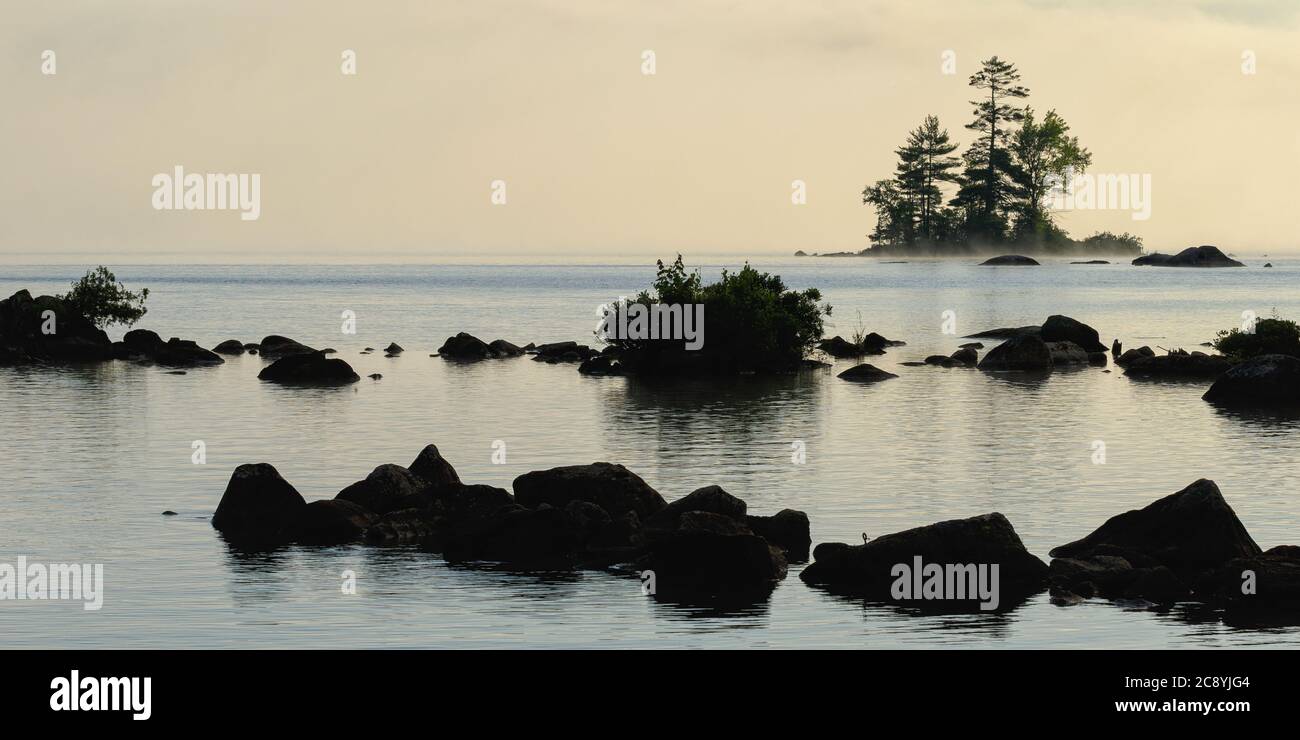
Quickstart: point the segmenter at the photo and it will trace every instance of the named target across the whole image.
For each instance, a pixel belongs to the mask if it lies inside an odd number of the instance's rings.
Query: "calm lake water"
[[[1208,270],[1069,265],[1063,259],[1035,268],[981,268],[957,261],[885,264],[859,259],[791,259],[763,264],[795,288],[818,286],[834,308],[832,333],[850,334],[856,324],[909,343],[870,361],[902,377],[866,388],[834,377],[852,363],[796,377],[648,385],[629,378],[582,378],[573,367],[513,359],[462,365],[427,356],[458,330],[524,343],[591,338],[598,304],[639,291],[653,279],[653,266],[117,266],[114,271],[131,287],[150,287],[149,312],[139,326],[212,346],[229,337],[251,342],[273,332],[337,350],[364,379],[344,389],[292,389],[259,382],[263,359],[249,355],[180,375],[124,362],[64,370],[0,368],[0,560],[104,563],[106,590],[102,611],[84,611],[79,602],[0,602],[0,631],[7,647],[1080,647],[1300,646],[1300,628],[1227,625],[1217,613],[1189,605],[1158,611],[1098,601],[1068,608],[1052,606],[1045,593],[1006,615],[924,616],[828,595],[803,585],[796,566],[766,602],[726,613],[672,605],[642,595],[638,579],[599,571],[533,574],[448,566],[440,557],[405,548],[290,547],[264,555],[241,554],[226,547],[208,522],[235,465],[269,461],[310,500],[330,497],[383,462],[409,463],[425,443],[436,443],[466,481],[502,486],[528,470],[603,460],[625,464],[670,499],[713,483],[746,500],[753,514],[800,508],[811,517],[814,542],[853,541],[949,518],[1001,511],[1036,555],[1086,534],[1111,515],[1144,505],[1203,477],[1214,479],[1261,547],[1300,543],[1300,421],[1226,414],[1199,400],[1207,384],[1137,382],[1093,367],[1033,379],[961,369],[899,367],[969,341],[943,332],[944,311],[955,312],[957,333],[1038,323],[1054,312],[1076,317],[1127,346],[1193,347],[1241,321],[1242,311],[1300,317],[1300,264],[1272,258],[1274,268]],[[85,267],[0,267],[0,294],[61,292]],[[357,353],[392,341],[407,348],[398,359]],[[357,595],[340,593],[344,570],[356,571]],[[356,335],[340,333],[345,309],[356,312]],[[506,443],[506,465],[492,465],[493,441]],[[206,465],[191,463],[193,441],[206,443]],[[806,444],[806,464],[790,460],[794,441]],[[1105,465],[1092,462],[1097,440],[1105,442]]]

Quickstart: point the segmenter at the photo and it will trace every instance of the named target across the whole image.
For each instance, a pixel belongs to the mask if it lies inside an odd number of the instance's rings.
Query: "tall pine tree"
[[[1007,125],[1023,120],[1024,110],[1012,103],[1029,95],[1028,89],[1018,83],[1020,76],[1015,66],[994,56],[982,63],[980,71],[970,77],[969,85],[988,94],[973,101],[975,119],[965,127],[980,132],[979,136],[965,154],[965,168],[960,189],[953,203],[965,210],[967,235],[974,240],[999,241],[1005,238],[1008,223],[1007,210],[1010,200],[1014,165],[1008,149],[1010,134],[1006,132]]]

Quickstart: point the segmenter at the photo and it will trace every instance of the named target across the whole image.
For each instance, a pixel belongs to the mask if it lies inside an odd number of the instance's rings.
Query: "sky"
[[[875,217],[860,201],[863,187],[894,172],[895,149],[927,114],[935,114],[963,148],[972,140],[969,75],[992,54],[1017,64],[1036,111],[1056,110],[1093,155],[1093,174],[1150,175],[1149,219],[1133,220],[1133,208],[1074,209],[1057,217],[1075,238],[1100,230],[1137,233],[1151,251],[1211,243],[1237,253],[1300,251],[1295,179],[1300,152],[1300,4],[1293,0],[1149,1],[984,0],[977,2],[834,0],[495,0],[343,1],[50,0],[6,6],[0,30],[0,160],[0,262],[83,261],[93,255],[120,262],[336,262],[668,257],[673,254],[763,256],[862,249]],[[256,175],[259,187],[257,219],[241,218],[240,210],[160,208],[155,177],[185,172]]]

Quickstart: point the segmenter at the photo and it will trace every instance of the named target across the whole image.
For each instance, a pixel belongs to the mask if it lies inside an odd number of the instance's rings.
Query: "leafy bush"
[[[1300,357],[1300,326],[1294,321],[1274,317],[1256,320],[1253,333],[1236,328],[1219,332],[1212,345],[1222,354],[1237,359],[1244,359],[1265,354],[1281,354]]]
[[[71,291],[59,297],[71,308],[84,316],[98,327],[102,328],[115,323],[129,326],[144,316],[147,311],[144,303],[149,293],[147,288],[134,292],[126,289],[107,268],[101,265],[73,283]]]
[[[803,358],[823,335],[823,317],[829,315],[832,307],[822,304],[819,290],[789,291],[779,276],[761,272],[747,264],[738,272],[723,271],[719,282],[704,285],[698,270],[687,271],[680,254],[670,266],[659,260],[653,291],[644,291],[629,303],[611,306],[611,321],[618,321],[618,311],[626,311],[631,304],[704,304],[704,345],[691,351],[681,339],[640,339],[612,338],[607,341],[616,349],[623,367],[632,372],[650,374],[725,374],[745,371],[782,372],[797,369]]]

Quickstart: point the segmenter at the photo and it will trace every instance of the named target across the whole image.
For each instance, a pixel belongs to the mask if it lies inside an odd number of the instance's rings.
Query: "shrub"
[[[116,323],[128,326],[138,321],[147,311],[144,303],[149,293],[147,288],[134,292],[126,289],[107,268],[101,265],[72,284],[72,289],[66,294],[59,296],[69,307],[81,314],[100,328]]]
[[[823,335],[823,317],[829,315],[832,307],[822,304],[819,290],[789,291],[779,276],[761,272],[747,264],[737,272],[723,271],[719,282],[704,285],[698,270],[687,271],[680,254],[670,266],[659,261],[652,293],[646,290],[626,304],[617,304],[609,309],[611,323],[632,304],[704,304],[704,343],[698,350],[688,350],[681,339],[609,339],[625,369],[631,372],[650,374],[725,374],[745,371],[782,372],[797,369],[803,358]]]
[[[1244,359],[1265,354],[1281,354],[1300,357],[1300,328],[1295,321],[1275,317],[1256,320],[1253,332],[1247,332],[1237,328],[1219,332],[1212,345],[1222,354],[1237,359]]]

